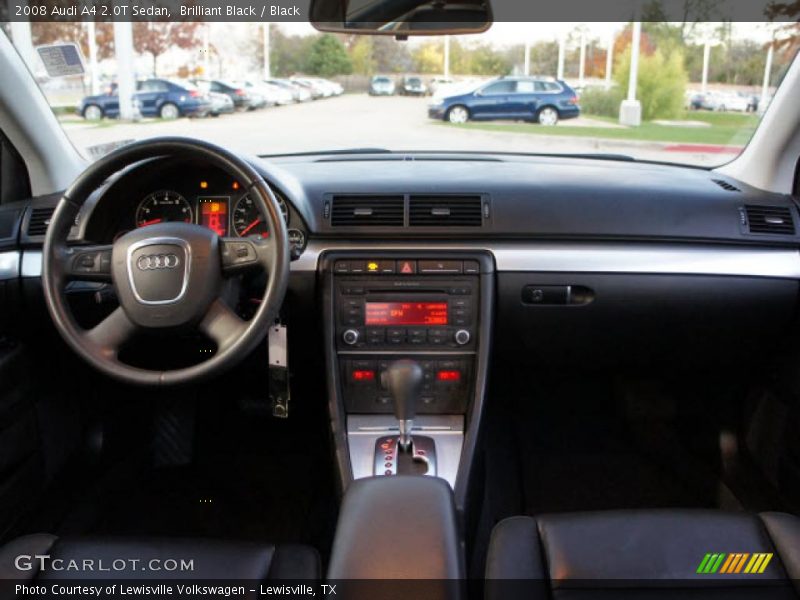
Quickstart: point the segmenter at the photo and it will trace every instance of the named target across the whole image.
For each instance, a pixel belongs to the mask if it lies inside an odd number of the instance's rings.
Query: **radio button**
[[[376,329],[368,328],[367,331],[367,340],[368,344],[375,345],[379,345],[385,343],[385,333],[383,329]]]
[[[471,337],[469,331],[465,330],[466,329],[461,329],[456,332],[454,336],[455,342],[459,345],[465,345],[470,342]]]
[[[358,330],[354,329],[347,329],[343,334],[342,338],[345,344],[350,345],[354,345],[358,342],[360,335]]]
[[[410,343],[416,345],[424,344],[427,340],[427,333],[425,329],[408,329],[408,338]]]
[[[391,344],[401,344],[405,342],[406,334],[406,329],[398,329],[390,328],[386,330],[387,341]]]

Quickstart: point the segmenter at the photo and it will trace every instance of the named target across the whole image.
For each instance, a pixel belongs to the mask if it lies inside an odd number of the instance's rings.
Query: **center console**
[[[328,353],[332,416],[343,452],[340,463],[347,480],[403,474],[430,474],[447,480],[455,490],[464,458],[470,459],[474,438],[468,427],[479,414],[484,389],[491,317],[493,262],[487,253],[438,252],[434,255],[398,252],[369,255],[361,253],[336,253],[324,258],[326,331],[330,334]]]

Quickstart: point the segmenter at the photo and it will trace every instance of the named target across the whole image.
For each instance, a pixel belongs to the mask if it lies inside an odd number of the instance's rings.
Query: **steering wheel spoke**
[[[133,336],[137,329],[136,325],[130,320],[124,310],[120,306],[93,328],[85,332],[84,337],[98,349],[104,358],[115,358],[123,344]]]
[[[107,282],[112,282],[111,273],[112,245],[93,245],[91,246],[77,246],[67,247],[60,256],[61,268],[64,277],[68,280],[77,280]]]
[[[242,319],[221,299],[217,299],[211,306],[203,320],[200,322],[199,329],[216,343],[218,348],[218,352],[224,351],[240,338],[247,327],[247,322]]]
[[[271,239],[254,237],[248,238],[220,237],[220,253],[224,275],[234,275],[248,270],[257,269],[268,270],[268,266],[274,251],[274,245]]]

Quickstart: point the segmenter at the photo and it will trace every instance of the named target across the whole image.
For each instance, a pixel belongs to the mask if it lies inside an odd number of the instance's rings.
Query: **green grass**
[[[576,127],[568,126],[544,127],[529,123],[517,122],[473,122],[461,125],[443,124],[445,126],[461,128],[535,135],[551,135],[569,137],[583,137],[640,141],[743,146],[748,142],[758,124],[759,120],[757,116],[732,113],[697,112],[685,112],[681,120],[703,121],[710,124],[710,127],[697,128],[662,125],[651,122],[645,122],[638,128],[614,128],[583,126]],[[615,119],[590,115],[583,115],[594,120],[616,123]]]

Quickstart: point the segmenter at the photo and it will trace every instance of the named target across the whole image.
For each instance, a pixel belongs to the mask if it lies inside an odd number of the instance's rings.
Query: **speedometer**
[[[193,223],[193,212],[190,204],[183,196],[173,191],[163,190],[147,195],[140,203],[136,212],[136,227],[143,227],[164,222],[180,222]]]
[[[244,237],[252,235],[258,235],[262,237],[268,237],[269,231],[267,224],[264,217],[248,193],[239,199],[234,208],[232,216],[232,223],[235,233],[240,237]],[[289,219],[288,208],[285,202],[281,197],[276,195],[281,212],[285,222],[288,224]]]

